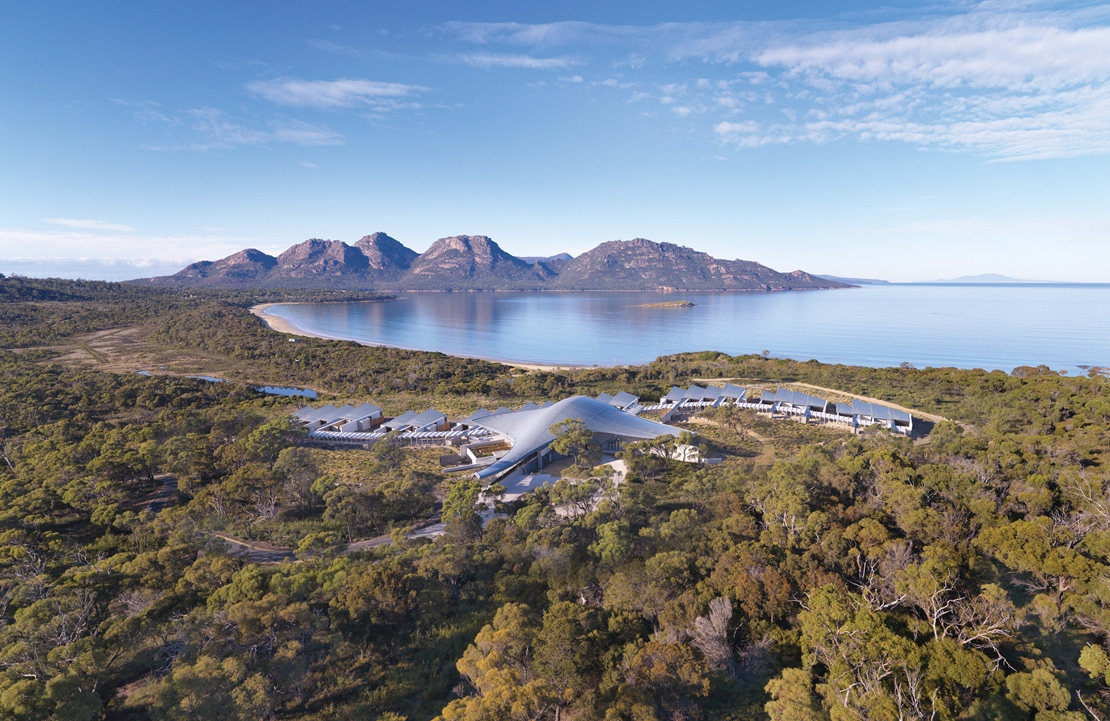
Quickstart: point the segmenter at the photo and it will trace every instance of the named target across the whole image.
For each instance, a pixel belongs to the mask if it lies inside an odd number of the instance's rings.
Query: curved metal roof
[[[647,440],[663,435],[677,436],[680,432],[676,428],[635,416],[593,398],[582,396],[574,396],[542,408],[473,419],[474,424],[507,436],[513,444],[507,454],[475,474],[482,479],[497,475],[513,467],[529,455],[546,447],[556,438],[549,430],[552,425],[573,418],[581,419],[592,432],[642,440]]]

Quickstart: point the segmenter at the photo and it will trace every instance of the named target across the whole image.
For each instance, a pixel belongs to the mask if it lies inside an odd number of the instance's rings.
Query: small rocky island
[[[691,301],[683,300],[675,300],[673,301],[668,301],[648,303],[641,304],[636,307],[644,308],[687,308],[694,307],[697,305]]]

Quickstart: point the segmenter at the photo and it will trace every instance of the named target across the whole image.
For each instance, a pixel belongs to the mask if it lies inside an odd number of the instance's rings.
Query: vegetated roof
[[[663,435],[677,436],[680,432],[676,428],[635,416],[593,398],[582,396],[573,396],[543,408],[475,419],[475,424],[507,436],[513,443],[512,449],[497,461],[478,472],[478,477],[483,479],[495,476],[513,467],[529,455],[546,447],[556,438],[549,430],[551,426],[569,419],[581,419],[591,432],[644,440],[648,440]]]

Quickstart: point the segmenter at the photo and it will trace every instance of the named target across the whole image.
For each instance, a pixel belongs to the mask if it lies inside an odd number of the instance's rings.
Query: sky
[[[420,253],[445,235],[485,234],[515,255],[579,254],[605,241],[641,237],[788,270],[913,282],[991,272],[1033,280],[1110,282],[1110,5],[1072,2],[848,2],[784,0],[777,2],[428,2],[56,2],[0,3],[0,273],[115,280],[169,274],[198,259],[218,259],[249,246],[273,254],[310,237],[354,241],[382,230]]]

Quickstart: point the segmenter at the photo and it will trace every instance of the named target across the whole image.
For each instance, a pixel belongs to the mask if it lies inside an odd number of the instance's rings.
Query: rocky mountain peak
[[[525,268],[529,265],[505,252],[489,237],[481,235],[459,235],[439,239],[413,264],[412,269],[414,273],[424,274],[445,268],[469,276],[484,271],[491,271],[497,264],[505,263]]]
[[[472,287],[476,284],[481,287],[522,288],[537,287],[553,275],[551,270],[540,264],[532,265],[506,252],[488,236],[478,235],[458,235],[439,239],[413,262],[409,272],[417,287],[425,285],[433,279],[438,279],[448,287]]]
[[[360,250],[352,247],[341,241],[317,239],[313,238],[293,246],[277,256],[278,270],[279,275],[291,278],[300,278],[324,275],[345,275],[359,273],[366,270],[369,264],[368,259]]]
[[[362,238],[354,244],[368,259],[369,267],[381,271],[400,271],[407,270],[418,256],[417,252],[405,246],[395,239],[383,232],[376,232]]]
[[[277,265],[277,259],[254,248],[239,251],[223,259],[221,262],[227,266],[231,266],[249,264],[257,264],[267,268],[271,268]]]
[[[606,242],[574,258],[564,254],[524,260],[508,253],[486,235],[457,235],[438,239],[424,254],[418,254],[383,232],[365,236],[352,246],[340,241],[313,238],[294,245],[275,258],[251,248],[219,260],[195,263],[173,276],[151,280],[171,285],[268,285],[310,287],[345,287],[387,290],[651,290],[762,291],[845,287],[844,283],[815,277],[800,270],[782,274],[753,261],[719,259],[685,246],[639,238]]]
[[[275,268],[278,261],[273,257],[255,249],[245,249],[217,261],[199,261],[188,266],[169,278],[176,282],[204,284],[217,284],[238,285],[256,282]]]

